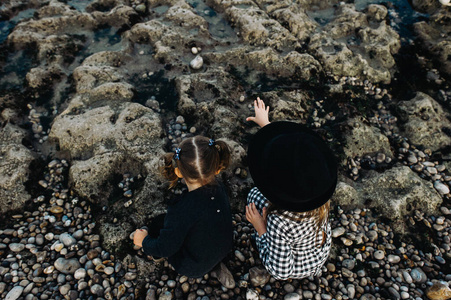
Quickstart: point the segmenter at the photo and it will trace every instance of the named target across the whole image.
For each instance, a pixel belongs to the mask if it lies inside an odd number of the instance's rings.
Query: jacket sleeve
[[[293,274],[294,258],[284,227],[284,221],[282,221],[280,217],[272,215],[268,217],[267,232],[261,236],[256,238],[256,242],[259,254],[263,264],[269,273],[276,279],[284,280],[289,278]]]
[[[184,209],[170,207],[165,218],[163,227],[160,231],[159,238],[153,238],[146,236],[142,244],[144,253],[148,255],[163,257],[169,257],[175,254],[182,246],[187,235],[195,221],[188,213],[181,213]]]

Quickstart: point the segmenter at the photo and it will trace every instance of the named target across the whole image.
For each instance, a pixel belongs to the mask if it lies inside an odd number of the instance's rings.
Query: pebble
[[[414,282],[419,283],[423,283],[427,281],[427,277],[423,270],[419,268],[415,268],[411,270],[410,274]]]
[[[249,300],[257,300],[259,299],[259,295],[258,294],[255,290],[251,289],[248,289],[246,293],[246,299]]]
[[[24,287],[20,286],[16,286],[10,290],[7,294],[5,298],[5,300],[15,300],[19,298],[21,296],[24,289]]]
[[[284,300],[300,300],[300,295],[296,293],[288,293],[290,294],[286,294],[284,297]]]
[[[374,258],[380,260],[384,259],[385,257],[385,253],[383,251],[379,250],[378,250],[374,252]]]
[[[24,250],[25,249],[25,245],[24,244],[16,243],[12,243],[8,245],[10,246],[9,247],[11,251],[16,252],[20,252]]]
[[[337,227],[332,230],[332,237],[336,238],[344,234],[346,231],[344,227]]]
[[[77,259],[73,258],[74,259],[67,259],[60,257],[55,261],[54,266],[57,270],[65,274],[74,274],[76,270],[80,268],[80,264]]]
[[[74,278],[78,280],[85,278],[87,273],[85,269],[84,268],[81,268],[77,269],[74,273]]]
[[[193,69],[197,70],[202,68],[204,62],[202,57],[199,55],[197,55],[190,63],[190,67]]]
[[[450,193],[450,190],[448,186],[443,183],[439,181],[435,181],[434,184],[434,188],[442,195],[446,195]]]

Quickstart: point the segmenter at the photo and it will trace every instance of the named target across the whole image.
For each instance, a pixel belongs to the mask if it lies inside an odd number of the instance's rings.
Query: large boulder
[[[428,95],[419,91],[415,97],[407,101],[401,101],[397,106],[400,118],[404,123],[401,127],[403,136],[407,137],[412,143],[418,146],[423,146],[434,151],[442,148],[451,145],[451,137],[447,134],[451,129],[451,123],[448,118],[449,114],[445,113],[441,105]]]
[[[380,215],[393,221],[393,227],[396,231],[405,232],[407,229],[405,221],[405,217],[410,215],[415,210],[420,210],[426,214],[434,214],[442,202],[442,198],[434,188],[432,183],[422,179],[408,167],[404,166],[397,166],[382,173],[374,171],[370,171],[362,178],[361,182],[342,181],[338,183],[337,188],[333,197],[332,201],[343,206],[375,209]]]
[[[75,161],[70,173],[75,190],[90,199],[95,200],[109,191],[103,189],[105,182],[115,174],[128,168],[133,169],[131,164],[117,169],[118,164],[125,160],[130,162],[135,161],[148,161],[162,154],[163,142],[161,138],[162,132],[161,120],[154,111],[137,103],[126,102],[113,108],[109,106],[104,106],[89,110],[80,114],[72,114],[70,109],[55,118],[49,137],[57,140],[61,150],[68,151]]]
[[[23,145],[22,141],[27,135],[26,131],[10,123],[7,123],[0,131],[0,154],[1,158],[0,163],[0,213],[5,213],[6,211],[19,209],[23,207],[24,203],[31,198],[31,197],[24,185],[29,179],[30,171],[30,163],[36,158],[34,153]]]

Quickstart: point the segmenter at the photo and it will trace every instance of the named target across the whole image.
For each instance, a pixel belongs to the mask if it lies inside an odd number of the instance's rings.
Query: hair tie
[[[175,150],[174,159],[179,160],[180,160],[180,154],[181,150],[180,148],[176,148]]]
[[[214,139],[209,139],[209,144],[208,144],[210,147],[215,145],[215,143]]]

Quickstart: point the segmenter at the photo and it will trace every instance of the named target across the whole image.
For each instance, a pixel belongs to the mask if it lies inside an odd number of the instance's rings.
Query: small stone
[[[332,230],[332,235],[335,239],[336,238],[344,234],[346,230],[345,229],[344,227],[337,227]]]
[[[252,267],[249,271],[249,278],[252,285],[256,287],[263,286],[268,283],[270,279],[270,275],[265,268],[261,267]]]
[[[249,300],[257,300],[259,299],[259,295],[258,294],[255,290],[251,289],[248,289],[246,293],[246,299]]]
[[[392,295],[394,299],[400,299],[401,297],[399,293],[395,288],[391,287],[389,287],[388,290],[388,292]]]
[[[379,163],[383,163],[385,161],[386,157],[387,156],[383,153],[378,153],[376,157],[376,162]]]
[[[288,283],[283,286],[284,291],[288,294],[293,293],[295,291],[295,287],[292,284]]]
[[[105,267],[103,271],[106,275],[110,275],[114,273],[114,268],[109,266],[110,267]]]
[[[78,280],[85,278],[87,273],[85,269],[84,268],[80,268],[76,270],[74,274],[74,278]]]
[[[352,270],[355,266],[355,261],[351,259],[346,259],[342,262],[342,266],[350,270]]]
[[[59,236],[59,240],[65,245],[63,246],[69,247],[77,243],[76,239],[73,236],[67,233],[63,233]]]
[[[193,55],[197,55],[199,51],[198,51],[197,47],[192,47],[191,50],[191,52]]]
[[[146,11],[146,5],[144,4],[140,4],[136,6],[135,10],[140,13],[145,13]]]
[[[5,300],[15,300],[19,298],[21,296],[24,289],[24,287],[20,286],[15,286],[15,287],[11,289],[8,293],[5,298]]]
[[[104,288],[100,285],[98,284],[94,284],[90,289],[91,293],[98,296],[102,296],[104,292]]]
[[[303,293],[303,299],[313,299],[313,292],[309,290],[304,290]]]
[[[182,290],[185,294],[189,292],[190,288],[190,286],[188,282],[184,282],[181,286]]]
[[[241,101],[241,103],[245,101],[245,96],[243,95],[241,95],[239,101],[240,103]]]
[[[401,260],[401,258],[400,257],[396,255],[390,254],[387,258],[390,263],[395,264],[399,263]]]
[[[441,195],[445,195],[450,193],[450,190],[448,186],[439,181],[435,181],[434,183],[434,187]]]
[[[284,300],[300,300],[300,295],[296,293],[289,293],[284,296]]]
[[[54,264],[55,268],[62,273],[67,274],[72,274],[78,269],[81,267],[80,264],[77,259],[73,258],[74,259],[66,259],[61,257],[57,259]]]
[[[203,58],[199,55],[198,55],[190,62],[190,66],[191,68],[196,70],[202,68],[203,64]]]
[[[424,283],[427,281],[427,277],[423,270],[420,268],[415,268],[411,270],[410,274],[414,282],[419,283]]]
[[[60,286],[59,290],[62,295],[64,296],[68,294],[71,288],[70,284],[67,284]]]
[[[235,250],[235,255],[241,262],[245,262],[245,258],[243,254],[238,250]]]
[[[12,243],[8,245],[10,246],[9,247],[11,251],[16,252],[16,253],[21,251],[25,249],[25,245],[24,244],[16,243]]]
[[[409,273],[405,270],[403,270],[402,273],[404,279],[406,283],[410,283],[409,284],[413,282],[413,280]]]
[[[171,300],[172,298],[172,293],[168,291],[163,292],[165,293],[161,293],[158,299],[161,300]]]
[[[374,252],[374,258],[380,260],[384,259],[385,255],[385,254],[382,250],[378,250]]]
[[[436,282],[426,290],[426,294],[429,299],[434,300],[445,300],[451,298],[451,290],[447,284],[440,282]]]

